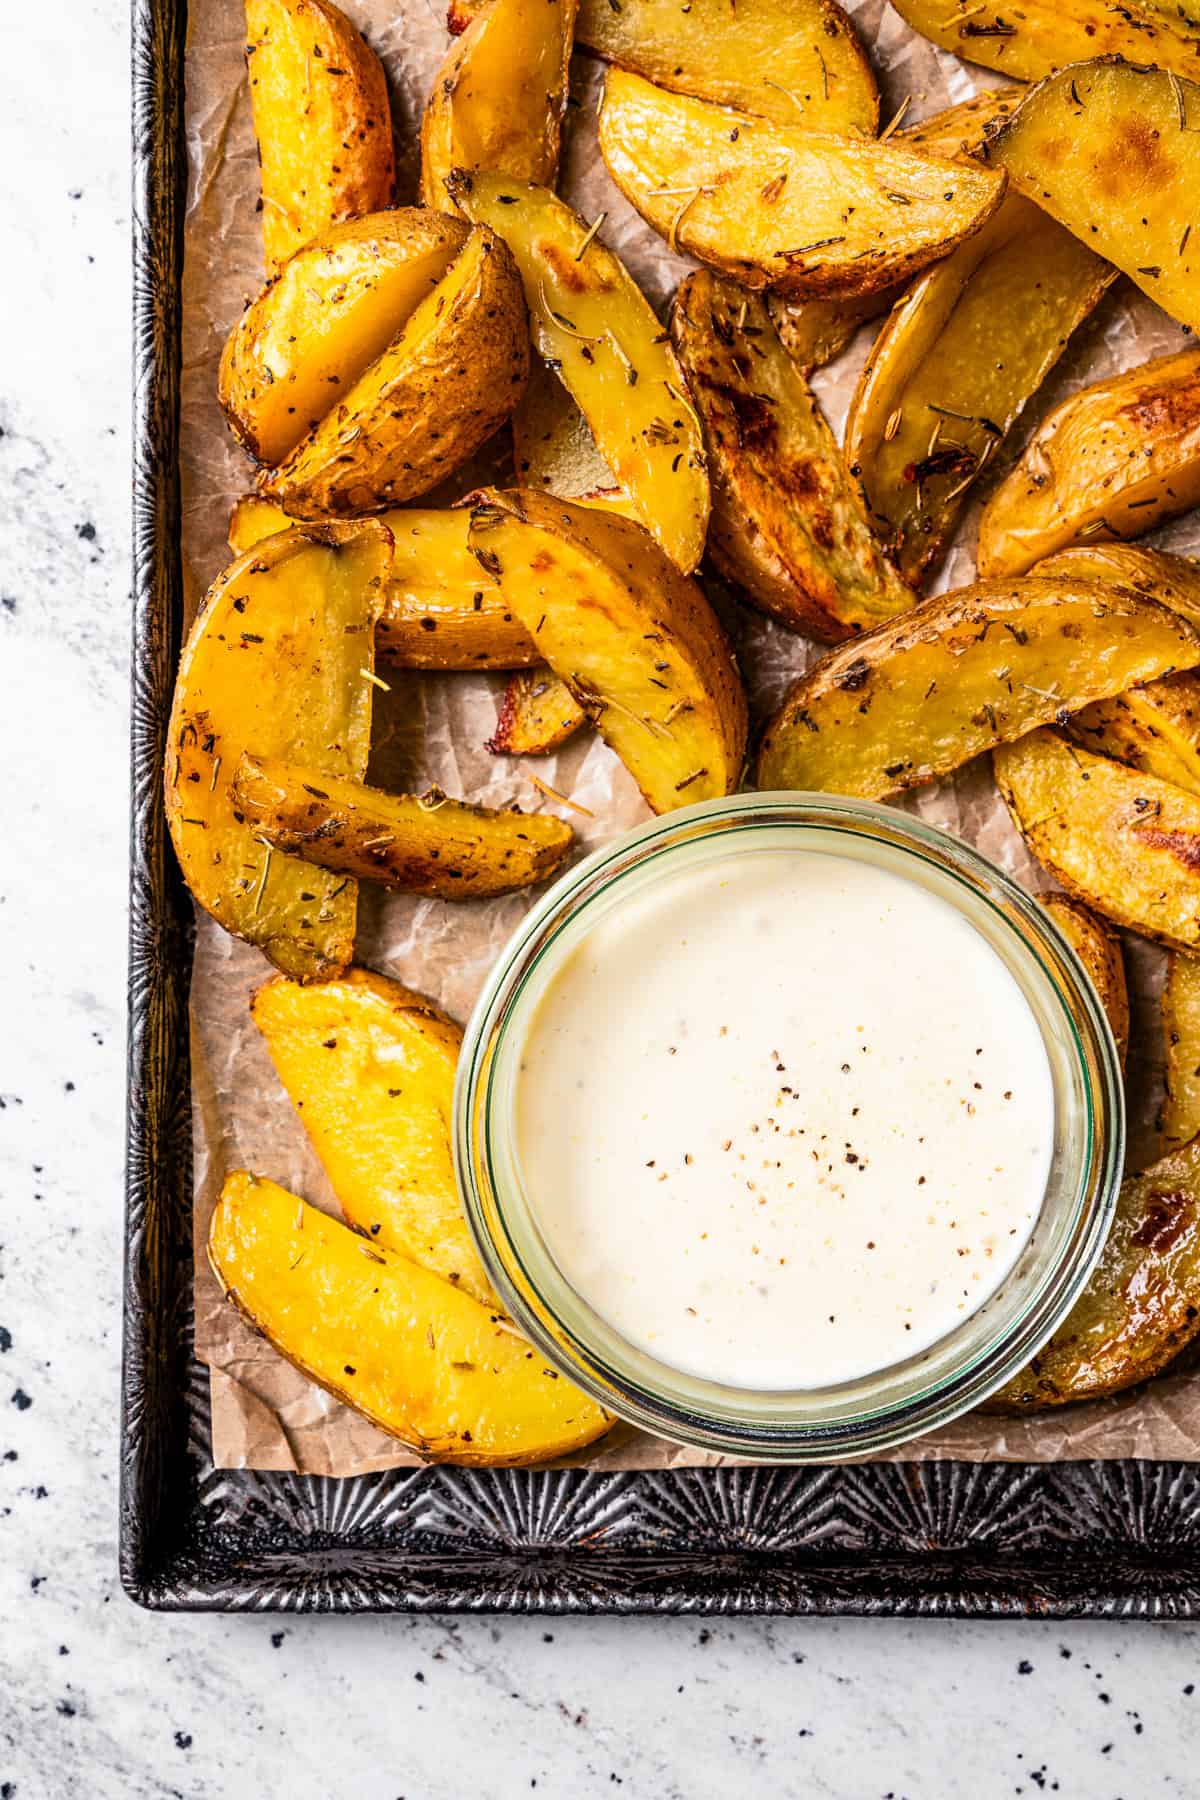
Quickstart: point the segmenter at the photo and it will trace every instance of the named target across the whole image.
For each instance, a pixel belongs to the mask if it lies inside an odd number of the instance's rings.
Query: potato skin
[[[594,714],[598,731],[631,772],[651,808],[659,813],[733,791],[742,775],[747,727],[746,698],[729,643],[701,587],[681,573],[643,528],[620,516],[526,491],[483,490],[472,513],[472,542],[553,671],[567,684],[581,706]]]
[[[239,759],[246,748],[315,760],[329,773],[362,778],[370,747],[373,633],[393,544],[385,527],[368,522],[292,530],[254,547],[219,576],[203,602],[182,654],[167,737],[165,807],[174,847],[191,894],[226,930],[259,946],[277,967],[303,981],[340,973],[352,956],[357,898],[356,885],[271,851],[240,815],[232,794]]]
[[[278,1352],[318,1385],[430,1460],[468,1466],[522,1466],[563,1455],[595,1440],[614,1422],[607,1413],[541,1362],[501,1316],[406,1257],[384,1250],[271,1182],[238,1170],[227,1178],[210,1226],[208,1260],[227,1297]]]
[[[1019,460],[989,500],[980,522],[977,562],[981,572],[990,575],[1018,574],[1081,537],[1138,535],[1200,502],[1200,349],[1191,349],[1152,361],[1096,383],[1067,398],[1040,423]]]
[[[501,704],[496,730],[486,747],[494,754],[521,755],[542,755],[551,753],[567,742],[589,723],[589,715],[579,704],[567,684],[545,667],[518,672],[510,677]]]
[[[713,497],[709,550],[719,570],[743,589],[751,602],[790,628],[830,641],[840,641],[914,606],[916,597],[880,550],[832,434],[809,389],[784,350],[761,298],[706,269],[688,276],[677,292],[671,315],[671,337],[704,427]]]
[[[635,75],[609,70],[599,120],[600,148],[611,177],[639,213],[673,245],[753,288],[771,287],[794,297],[848,297],[876,292],[910,276],[978,229],[999,203],[1005,184],[979,165],[949,164],[887,143],[794,129],[659,89]]]
[[[1127,1058],[1130,1027],[1130,1012],[1126,979],[1119,936],[1087,907],[1065,894],[1042,895],[1042,904],[1076,953],[1092,982],[1112,1030],[1123,1069]]]
[[[1200,660],[1200,633],[1155,602],[1097,582],[1029,579],[979,584],[922,602],[915,610],[828,654],[795,683],[763,738],[755,774],[758,787],[824,790],[876,799],[933,781],[980,753],[1105,695]]]
[[[261,170],[263,243],[268,275],[273,275],[292,254],[330,224],[387,208],[394,198],[395,172],[388,93],[382,65],[344,14],[331,0],[245,0],[247,67]]]
[[[966,0],[897,0],[896,11],[916,32],[959,57],[1022,80],[1035,82],[1052,73],[1102,55],[1121,56],[1136,64],[1152,63],[1186,76],[1194,71],[1200,50],[1200,37],[1181,9],[1169,10],[1150,0],[1139,0],[1135,6],[1097,4],[1097,0],[1023,0],[1020,10],[988,5],[980,12]]]
[[[505,243],[485,227],[476,227],[446,276],[410,316],[386,350],[277,468],[259,476],[259,491],[297,517],[306,519],[376,512],[427,492],[460,464],[511,415],[529,373],[529,337],[519,274]]]
[[[997,782],[1014,822],[1034,857],[1075,897],[1114,923],[1169,948],[1195,951],[1200,945],[1200,797],[1075,746],[1055,731],[1042,729],[996,749],[992,758]]]
[[[1167,958],[1167,971],[1161,1001],[1165,1051],[1165,1095],[1159,1123],[1165,1145],[1170,1149],[1191,1141],[1200,1129],[1200,957],[1172,951]]]
[[[1200,330],[1200,235],[1194,231],[1195,197],[1200,188],[1200,86],[1183,76],[1197,72],[1200,28],[1189,26],[1187,67],[1147,67],[1150,46],[1141,33],[1145,13],[1137,15],[1137,45],[1130,63],[1109,57],[1063,69],[1039,83],[986,147],[989,164],[1006,170],[1013,185],[1141,287],[1153,301],[1185,325]],[[1167,14],[1154,11],[1152,18],[1165,23]]]
[[[448,798],[437,789],[423,796],[389,794],[356,781],[335,780],[315,767],[243,755],[237,772],[233,801],[255,833],[285,853],[339,874],[379,883],[393,890],[460,902],[512,892],[537,883],[555,872],[572,846],[574,832],[556,816],[487,809]]]
[[[324,416],[383,352],[420,301],[436,287],[466,243],[469,230],[461,221],[419,208],[405,208],[332,226],[294,254],[233,326],[222,355],[217,394],[231,431],[248,454],[261,463],[277,465]]]
[[[251,1003],[251,1015],[266,1044],[275,1069],[324,1168],[346,1222],[378,1246],[407,1257],[494,1310],[501,1310],[475,1250],[457,1192],[450,1136],[455,1073],[462,1040],[461,1028],[427,998],[373,971],[353,967],[340,978],[308,987],[278,976],[256,990]]]
[[[1200,563],[1194,559],[1137,545],[1104,542],[1094,540],[1059,551],[1037,563],[1031,572],[1037,575],[1091,578],[1127,588],[1158,601],[1200,628]]]
[[[986,1411],[1029,1411],[1116,1394],[1160,1372],[1200,1330],[1200,1140],[1194,1139],[1122,1186],[1114,1221],[1096,1269],[1066,1321],[1031,1362],[988,1402]]]

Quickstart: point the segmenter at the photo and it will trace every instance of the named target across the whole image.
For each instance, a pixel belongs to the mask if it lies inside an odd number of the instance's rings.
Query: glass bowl
[[[1027,1363],[1069,1313],[1099,1255],[1116,1204],[1124,1152],[1123,1096],[1117,1050],[1092,984],[1050,916],[1008,877],[968,845],[902,812],[844,797],[789,792],[749,794],[687,808],[655,820],[583,860],[541,897],[501,954],[467,1026],[455,1091],[455,1161],[468,1219],[489,1276],[514,1321],[552,1365],[614,1413],[653,1434],[692,1446],[769,1462],[823,1462],[879,1452],[943,1425],[985,1400]],[[685,1374],[629,1342],[570,1285],[554,1260],[522,1183],[511,1128],[520,1049],[531,1014],[560,964],[599,918],[670,873],[781,847],[832,853],[892,870],[943,898],[981,933],[1017,981],[1041,1030],[1053,1082],[1055,1134],[1045,1194],[1026,1250],[992,1297],[932,1346],[902,1362],[834,1386],[758,1393]]]

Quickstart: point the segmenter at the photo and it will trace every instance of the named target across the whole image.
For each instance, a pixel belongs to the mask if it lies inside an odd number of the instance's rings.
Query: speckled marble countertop
[[[0,1196],[0,1800],[156,1800],[160,1796],[445,1800],[525,1794],[723,1797],[735,1792],[873,1800],[1055,1794],[1094,1800],[1130,1800],[1200,1792],[1200,1629],[1182,1627],[809,1621],[701,1625],[693,1621],[296,1620],[143,1616],[123,1598],[114,1572],[125,938],[128,373],[127,25],[125,0],[73,0],[15,11],[0,79],[0,226],[4,247],[0,305],[0,762],[11,778],[0,861]]]

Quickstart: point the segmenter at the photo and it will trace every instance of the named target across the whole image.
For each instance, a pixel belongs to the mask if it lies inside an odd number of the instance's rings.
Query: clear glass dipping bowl
[[[657,1435],[696,1447],[774,1462],[823,1462],[878,1452],[926,1433],[979,1404],[1015,1374],[1053,1333],[1075,1302],[1101,1250],[1116,1203],[1124,1152],[1124,1115],[1119,1063],[1111,1033],[1088,977],[1047,912],[970,846],[904,813],[853,799],[790,792],[745,795],[674,811],[595,853],[557,882],[535,905],[500,956],[467,1027],[455,1092],[455,1160],[469,1222],[490,1277],[512,1318],[550,1362],[617,1415]],[[1055,1139],[1046,1191],[1030,1242],[1015,1268],[990,1300],[930,1348],[903,1362],[830,1388],[754,1392],[685,1374],[629,1343],[569,1285],[548,1249],[516,1162],[512,1118],[520,1048],[532,1012],[560,963],[602,915],[670,873],[728,857],[792,847],[866,861],[909,878],[947,901],[986,938],[1018,982],[1041,1028],[1055,1088]]]

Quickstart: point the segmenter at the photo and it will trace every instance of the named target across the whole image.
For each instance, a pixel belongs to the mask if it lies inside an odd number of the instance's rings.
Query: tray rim
[[[187,999],[192,931],[189,905],[168,846],[161,802],[161,762],[182,618],[178,449],[182,255],[186,170],[182,115],[188,0],[132,0],[133,116],[133,572],[128,1073],[120,1482],[120,1576],[128,1597],[150,1610],[410,1611],[572,1614],[841,1614],[862,1616],[1200,1618],[1200,1465],[1133,1461],[1036,1465],[947,1463],[848,1465],[822,1470],[687,1470],[651,1477],[435,1470],[341,1481],[210,1471],[189,1439],[191,1233]],[[593,1530],[597,1498],[647,1495],[689,1516],[685,1531],[624,1542]],[[377,1500],[403,1490],[435,1505],[425,1523],[378,1523]],[[1044,1522],[1029,1540],[995,1538],[997,1508],[1028,1520],[1031,1505]],[[226,1524],[214,1494],[252,1493],[251,1524]],[[806,1534],[771,1538],[770,1518],[796,1499]],[[485,1528],[457,1539],[457,1525],[471,1507],[488,1515]],[[828,1542],[821,1520],[839,1521]]]

